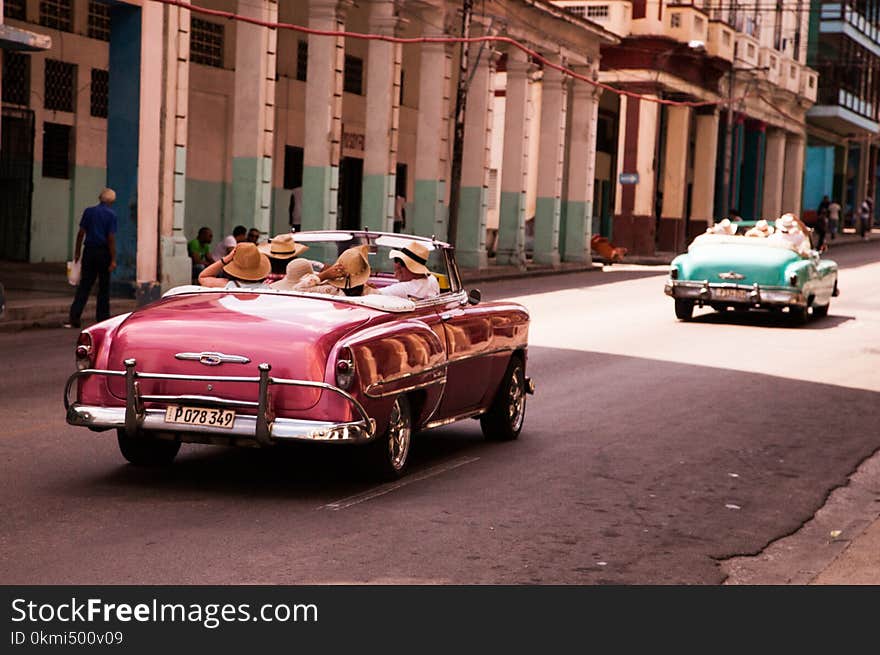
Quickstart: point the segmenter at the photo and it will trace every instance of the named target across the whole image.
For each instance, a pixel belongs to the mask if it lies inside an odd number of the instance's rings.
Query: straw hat
[[[777,231],[784,233],[794,232],[800,229],[792,213],[786,213],[776,220],[775,225]]]
[[[287,264],[285,277],[269,285],[274,289],[285,291],[294,290],[303,277],[313,272],[310,262],[304,259],[293,259]]]
[[[340,264],[345,271],[345,276],[338,278],[326,281],[332,285],[342,289],[356,287],[365,283],[369,278],[371,274],[371,270],[368,258],[368,246],[363,245],[350,248],[346,250],[340,255],[335,263]]]
[[[223,271],[237,278],[248,281],[258,281],[263,279],[269,274],[271,267],[269,260],[261,253],[256,244],[249,242],[240,242],[235,248],[231,262],[223,266]]]
[[[284,233],[275,236],[267,242],[258,246],[261,252],[269,257],[277,259],[287,259],[298,256],[308,250],[308,246],[296,243],[292,234],[288,233]]]
[[[424,265],[427,263],[430,252],[426,246],[416,241],[412,241],[405,247],[398,250],[391,250],[389,254],[390,259],[398,258],[402,260],[407,269],[416,274],[428,274],[430,270]]]
[[[728,218],[725,218],[709,228],[707,231],[714,234],[721,234],[732,235],[736,234],[737,228]]]

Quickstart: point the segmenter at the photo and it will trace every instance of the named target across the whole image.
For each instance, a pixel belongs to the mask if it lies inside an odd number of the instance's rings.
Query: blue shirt
[[[80,222],[80,226],[86,233],[84,245],[90,247],[102,247],[107,246],[109,234],[115,234],[117,231],[117,216],[113,209],[109,206],[102,203],[88,208],[84,211]]]

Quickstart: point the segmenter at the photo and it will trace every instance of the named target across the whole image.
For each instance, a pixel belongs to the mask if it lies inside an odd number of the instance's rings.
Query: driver
[[[394,275],[398,282],[375,290],[374,293],[396,296],[416,300],[420,300],[436,296],[440,293],[439,284],[435,276],[431,274],[426,265],[430,253],[426,246],[416,241],[412,241],[407,246],[397,250],[391,250],[389,256],[394,263]]]

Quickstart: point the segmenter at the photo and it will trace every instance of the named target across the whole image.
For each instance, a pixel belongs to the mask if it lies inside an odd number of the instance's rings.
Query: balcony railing
[[[850,5],[846,3],[826,3],[821,6],[820,19],[821,23],[838,22],[842,22],[848,24],[863,34],[874,42],[880,42],[880,27],[872,23]]]

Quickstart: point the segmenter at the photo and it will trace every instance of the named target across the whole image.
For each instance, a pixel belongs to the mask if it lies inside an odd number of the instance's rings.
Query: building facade
[[[807,167],[804,199],[805,215],[812,216],[825,194],[838,201],[843,209],[845,220],[851,221],[853,212],[866,196],[876,197],[877,177],[880,88],[880,2],[847,0],[836,3],[825,3],[814,0],[811,4],[811,25],[809,43],[809,63],[820,73],[818,99],[807,115],[808,127]]]
[[[302,187],[302,229],[367,227],[392,230],[397,195],[405,197],[408,232],[447,238],[453,122],[460,45],[448,43],[405,44],[312,34],[226,19],[151,0],[5,0],[5,20],[24,29],[37,26],[53,39],[48,52],[4,59],[3,116],[26,116],[34,132],[17,132],[34,146],[28,168],[34,192],[15,201],[28,209],[4,220],[29,239],[1,256],[22,261],[63,261],[71,257],[78,218],[105,184],[115,189],[120,222],[117,285],[133,287],[144,300],[190,278],[186,244],[205,225],[220,239],[239,223],[270,236],[290,229],[290,199],[295,188]],[[541,55],[537,59],[510,45],[486,42],[470,46],[457,247],[461,266],[486,267],[491,188],[497,192],[495,253],[497,263],[522,266],[525,261],[525,225],[531,202],[535,208],[534,259],[551,264],[561,261],[589,262],[598,94],[592,85],[573,81],[541,62],[551,62],[597,77],[600,47],[619,41],[603,27],[540,0],[485,1],[475,6],[470,35],[508,36]],[[269,25],[294,24],[326,31],[409,37],[455,35],[461,32],[460,3],[435,0],[414,2],[329,0],[205,0],[195,5],[245,16]],[[504,166],[492,166],[492,150],[500,135]],[[497,103],[504,115],[500,125],[492,116]]]
[[[771,4],[724,2],[717,0],[635,0],[631,2],[590,0],[555,3],[603,25],[621,37],[621,43],[602,47],[600,80],[624,92],[616,103],[609,101],[605,109],[609,118],[616,116],[617,143],[609,165],[613,165],[613,218],[604,233],[632,253],[680,252],[692,238],[716,220],[735,211],[745,219],[776,218],[785,210],[800,213],[806,131],[805,114],[817,97],[817,73],[806,65],[809,18],[804,2],[786,0]]]

